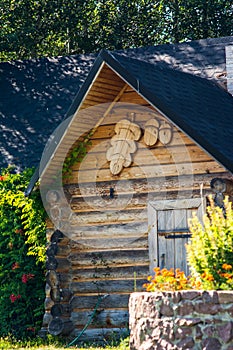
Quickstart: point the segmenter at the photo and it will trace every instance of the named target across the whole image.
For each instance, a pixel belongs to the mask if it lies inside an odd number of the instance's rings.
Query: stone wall
[[[233,291],[191,291],[170,292],[138,293],[131,294],[129,304],[131,337],[130,338],[130,350],[174,350],[186,349],[201,350],[233,350]]]

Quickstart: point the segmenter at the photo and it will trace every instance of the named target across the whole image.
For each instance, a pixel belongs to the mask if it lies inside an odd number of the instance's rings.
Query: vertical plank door
[[[186,257],[186,250],[185,246],[190,236],[188,225],[188,221],[193,215],[195,211],[200,221],[202,220],[203,212],[202,198],[191,198],[189,199],[165,200],[149,203],[148,208],[148,217],[149,233],[148,237],[149,243],[150,273],[153,273],[153,268],[158,266],[161,268],[173,269],[180,268],[187,275],[189,274],[189,270]]]

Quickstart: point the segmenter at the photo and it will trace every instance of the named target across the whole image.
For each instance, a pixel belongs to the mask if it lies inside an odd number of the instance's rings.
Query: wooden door
[[[201,221],[203,214],[203,207],[201,198],[193,198],[191,199],[166,200],[149,203],[148,210],[149,236],[148,235],[149,245],[150,273],[153,273],[153,268],[158,266],[161,268],[173,269],[180,268],[187,276],[189,273],[189,269],[187,263],[185,246],[190,236],[188,225],[188,219],[192,217],[194,210]]]

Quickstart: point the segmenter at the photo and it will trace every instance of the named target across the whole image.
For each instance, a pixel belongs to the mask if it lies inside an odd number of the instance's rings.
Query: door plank
[[[148,208],[148,226],[149,224],[148,233],[148,244],[150,248],[149,251],[150,270],[150,274],[154,274],[154,268],[158,266],[158,246],[157,227],[157,212],[149,203]]]

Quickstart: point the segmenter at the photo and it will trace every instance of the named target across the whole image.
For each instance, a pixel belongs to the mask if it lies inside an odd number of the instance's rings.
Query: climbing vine
[[[79,140],[78,143],[73,146],[66,158],[63,164],[62,176],[64,180],[65,179],[70,178],[72,174],[72,166],[77,163],[81,162],[83,160],[87,153],[88,146],[92,145],[90,139],[93,134],[92,130],[89,134],[84,137],[82,141]]]
[[[40,328],[43,314],[44,294],[44,269],[46,242],[46,215],[40,198],[39,191],[34,191],[29,198],[24,196],[24,192],[28,184],[33,173],[33,169],[27,169],[20,174],[14,173],[13,167],[2,170],[0,177],[0,282],[1,286],[0,303],[0,336],[10,335],[17,338],[28,337],[35,335],[36,331]]]

